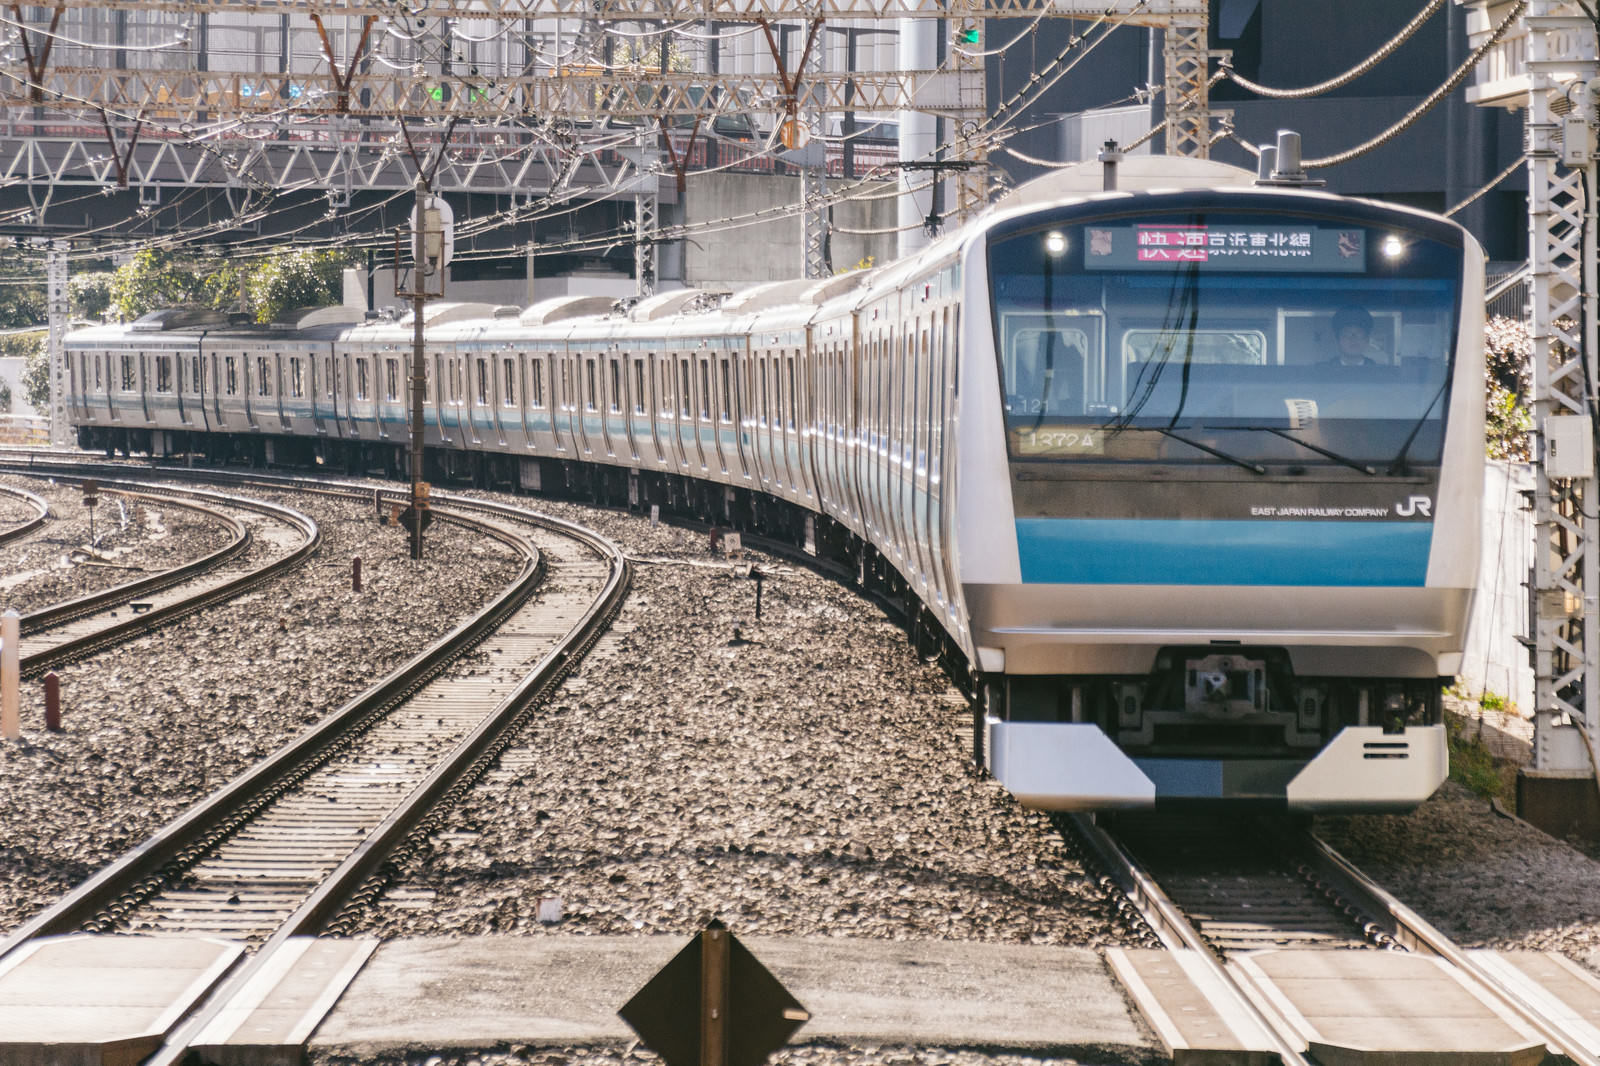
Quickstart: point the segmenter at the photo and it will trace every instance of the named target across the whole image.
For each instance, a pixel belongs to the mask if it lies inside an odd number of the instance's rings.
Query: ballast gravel
[[[1325,840],[1461,946],[1509,950],[1558,951],[1600,972],[1600,865],[1573,846],[1505,813],[1457,783],[1449,782],[1412,814],[1318,819],[1317,830]]]
[[[13,607],[22,614],[99,591],[201,558],[228,545],[233,532],[213,517],[167,502],[152,503],[103,491],[92,517],[79,488],[40,479],[5,477],[2,483],[26,489],[44,499],[50,507],[45,524],[32,534],[0,547],[0,610]]]
[[[690,934],[717,916],[738,933],[1092,945],[1124,942],[1107,903],[1045,815],[1024,810],[997,784],[970,771],[970,710],[939,670],[914,656],[903,631],[857,593],[801,565],[765,556],[735,560],[711,551],[707,534],[650,524],[643,518],[535,503],[610,534],[636,558],[633,588],[614,628],[426,847],[416,873],[390,889],[361,931],[370,935]],[[540,900],[560,907],[559,921],[540,921]],[[764,574],[759,621],[751,562]]]
[[[0,932],[8,931],[431,643],[502,590],[521,568],[520,558],[501,542],[446,522],[434,523],[423,562],[412,563],[403,530],[378,527],[370,504],[250,489],[242,494],[298,509],[319,522],[323,547],[309,562],[273,583],[132,642],[60,669],[64,732],[44,730],[41,684],[23,683],[21,743],[0,742]],[[351,560],[363,561],[363,593],[351,592]],[[281,551],[259,538],[251,553]]]

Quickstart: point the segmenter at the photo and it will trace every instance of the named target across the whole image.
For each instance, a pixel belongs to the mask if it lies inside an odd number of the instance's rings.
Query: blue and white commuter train
[[[1458,225],[1426,213],[1299,188],[1257,186],[1247,172],[1201,161],[1129,158],[1115,191],[1101,191],[1098,163],[1029,183],[910,259],[821,281],[772,283],[718,301],[694,290],[661,294],[629,308],[572,296],[521,309],[432,303],[426,327],[428,474],[693,510],[718,523],[792,534],[901,592],[967,672],[975,699],[975,742],[996,777],[1030,806],[1073,810],[1236,799],[1307,811],[1406,810],[1429,796],[1448,772],[1439,688],[1458,669],[1476,572],[1483,453],[1482,250]],[[83,329],[68,337],[72,413],[84,446],[403,470],[412,328],[408,320],[357,321],[361,313],[325,308],[287,327],[242,327],[205,312],[161,311],[130,325]]]

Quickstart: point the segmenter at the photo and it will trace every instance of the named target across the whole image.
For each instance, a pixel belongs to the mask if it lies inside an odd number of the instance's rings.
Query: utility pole
[[[397,233],[395,246],[396,294],[411,299],[413,314],[413,347],[411,363],[410,461],[411,501],[405,516],[410,535],[410,553],[413,561],[423,558],[423,531],[427,521],[429,486],[424,480],[424,410],[426,398],[425,328],[425,301],[443,296],[445,271],[453,252],[453,220],[449,207],[442,198],[429,193],[426,178],[420,173],[415,184],[416,205],[410,223],[412,262],[409,289],[402,289],[400,281],[400,241]]]

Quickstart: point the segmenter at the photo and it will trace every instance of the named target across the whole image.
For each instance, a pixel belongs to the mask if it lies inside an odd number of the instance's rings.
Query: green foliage
[[[0,413],[10,413],[12,409],[13,397],[9,383],[5,382],[0,382]]]
[[[349,255],[343,252],[302,250],[279,254],[264,261],[251,272],[244,283],[257,323],[280,321],[285,312],[296,308],[315,307],[339,302],[342,297],[342,270],[352,262]]]
[[[1489,711],[1504,712],[1510,708],[1510,702],[1503,696],[1496,693],[1485,691],[1478,700],[1482,708]]]
[[[5,339],[12,342],[26,336],[32,339],[31,349],[27,354],[21,381],[26,402],[38,411],[45,412],[49,410],[50,395],[48,358],[43,341],[45,334],[41,332],[20,335]]]
[[[1507,790],[1500,766],[1476,732],[1468,736],[1459,724],[1453,724],[1449,731],[1449,777],[1481,796],[1507,799]],[[1450,718],[1451,723],[1457,723],[1458,719]]]
[[[1520,462],[1530,461],[1532,345],[1528,331],[1523,321],[1496,316],[1485,324],[1486,420],[1487,453],[1491,458]]]
[[[116,274],[111,271],[94,271],[70,276],[68,284],[70,313],[77,318],[99,321],[103,319],[110,309],[112,300],[112,288]]]
[[[117,269],[110,287],[110,307],[117,319],[131,321],[151,311],[193,302],[199,292],[199,279],[189,263],[164,250],[148,249],[138,252],[132,260]]]

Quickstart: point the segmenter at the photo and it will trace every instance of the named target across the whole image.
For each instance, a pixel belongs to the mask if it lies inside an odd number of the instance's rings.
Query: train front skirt
[[[1159,802],[1246,801],[1307,813],[1401,812],[1413,809],[1430,797],[1448,775],[1448,748],[1443,725],[1418,725],[1391,733],[1378,726],[1346,726],[1310,760],[1246,758],[1132,758],[1125,753],[1095,724],[1006,721],[987,717],[985,746],[991,773],[1026,807],[1049,810],[1082,810],[1153,807]]]

